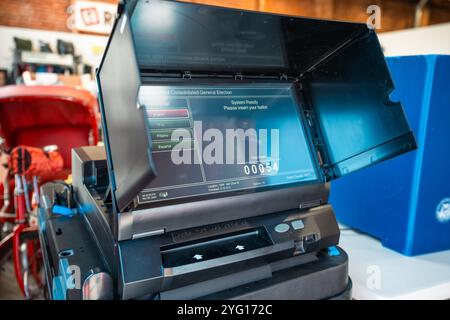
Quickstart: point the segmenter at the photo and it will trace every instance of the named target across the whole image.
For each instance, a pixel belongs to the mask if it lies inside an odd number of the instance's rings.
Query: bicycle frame
[[[14,228],[12,240],[13,244],[13,259],[15,275],[21,292],[26,298],[30,297],[27,281],[25,281],[24,274],[27,275],[28,270],[23,269],[31,269],[32,273],[37,283],[41,284],[38,273],[35,257],[35,252],[33,243],[33,239],[25,241],[25,245],[23,250],[22,246],[21,237],[25,230],[29,231],[37,231],[37,226],[30,226],[29,216],[31,213],[31,206],[28,205],[29,201],[29,195],[27,191],[26,180],[24,176],[15,175],[15,187],[14,196],[16,212],[16,227]],[[24,254],[26,259],[22,260],[22,254]],[[26,262],[29,265],[25,265]]]
[[[0,239],[0,263],[6,260],[12,252],[15,274],[21,291],[25,297],[31,297],[27,286],[28,274],[32,275],[36,282],[40,283],[38,260],[40,250],[38,245],[37,226],[34,227],[33,208],[37,207],[39,200],[39,193],[38,189],[45,179],[65,179],[70,171],[71,149],[84,145],[96,145],[98,141],[97,110],[97,99],[85,90],[62,86],[6,86],[0,88],[0,152],[9,155],[15,147],[22,146],[38,148],[42,149],[49,145],[58,145],[60,153],[64,160],[64,170],[54,177],[43,177],[36,173],[27,175],[29,181],[23,176],[12,176],[10,171],[0,184],[3,184],[3,199],[0,199],[0,223],[7,223],[11,225],[10,233]]]

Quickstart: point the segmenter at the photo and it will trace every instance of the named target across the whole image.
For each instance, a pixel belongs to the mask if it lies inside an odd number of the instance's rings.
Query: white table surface
[[[450,299],[450,250],[412,257],[405,256],[382,246],[379,240],[343,227],[341,234],[340,246],[346,251],[349,257],[349,273],[353,283],[353,299]]]

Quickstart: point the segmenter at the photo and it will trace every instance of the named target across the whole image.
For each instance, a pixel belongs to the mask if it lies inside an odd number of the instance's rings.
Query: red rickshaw
[[[0,235],[0,265],[4,262],[12,252],[15,274],[22,294],[26,297],[30,297],[28,286],[29,276],[33,277],[36,284],[40,285],[39,242],[37,238],[36,207],[39,200],[39,185],[49,180],[66,179],[70,173],[71,165],[71,149],[79,146],[96,145],[98,141],[97,110],[97,99],[85,90],[62,86],[7,86],[0,89],[0,161],[3,160],[3,172],[0,171],[0,225],[3,236]],[[13,166],[18,164],[25,169],[21,171]]]

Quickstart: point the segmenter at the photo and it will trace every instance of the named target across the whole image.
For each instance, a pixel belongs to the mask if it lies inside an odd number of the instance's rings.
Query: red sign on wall
[[[93,7],[88,7],[90,8],[82,8],[80,11],[83,23],[86,26],[91,26],[100,24],[100,21],[98,13],[97,8]]]
[[[117,6],[109,3],[80,0],[75,2],[71,8],[73,23],[72,28],[78,31],[91,33],[104,34],[109,34],[112,28],[114,22]]]

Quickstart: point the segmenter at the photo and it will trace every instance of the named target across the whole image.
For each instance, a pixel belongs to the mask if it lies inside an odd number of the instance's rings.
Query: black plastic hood
[[[394,87],[376,34],[364,24],[321,20],[253,12],[172,1],[148,0],[125,1],[114,27],[97,76],[104,132],[113,197],[119,211],[124,210],[155,175],[143,112],[139,107],[137,98],[142,76],[150,74],[154,77],[183,77],[187,75],[237,79],[261,77],[290,80],[297,83],[311,127],[314,146],[321,155],[320,165],[327,181],[416,148],[416,144],[400,104],[389,100]]]

